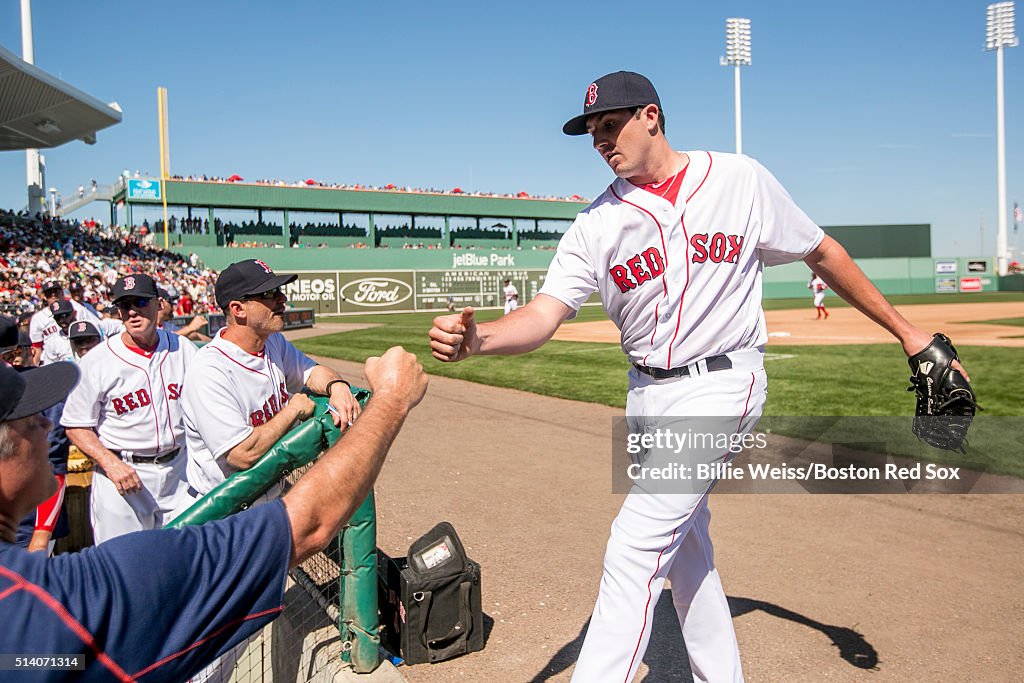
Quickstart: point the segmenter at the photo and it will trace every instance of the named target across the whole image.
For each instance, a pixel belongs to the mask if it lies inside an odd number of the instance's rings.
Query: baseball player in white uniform
[[[335,411],[334,422],[346,430],[362,411],[348,384],[333,370],[312,361],[281,335],[287,299],[281,287],[297,279],[297,275],[276,275],[265,262],[251,258],[231,265],[221,272],[215,285],[216,304],[225,312],[226,324],[198,354],[187,375],[183,409],[188,449],[187,479],[189,499],[185,508],[226,480],[232,473],[252,467],[295,423],[312,415],[314,405],[302,388],[328,396]],[[241,644],[189,680],[193,683],[219,683],[228,679],[245,644]],[[280,495],[280,488],[276,485],[257,502],[265,502]]]
[[[504,283],[503,293],[505,298],[504,311],[505,315],[518,308],[518,292],[516,287],[512,284],[510,280],[506,279]]]
[[[63,287],[58,281],[52,280],[44,283],[42,293],[46,302],[46,306],[34,314],[31,319],[29,329],[29,334],[32,344],[32,365],[41,365],[44,343],[48,337],[58,333],[60,327],[54,319],[50,306],[56,301],[64,299],[64,292]],[[99,327],[101,319],[75,300],[70,300],[75,313],[74,319],[91,322]]]
[[[822,278],[812,272],[812,276],[808,284],[808,288],[813,292],[813,300],[817,313],[817,319],[828,319],[829,314],[824,304],[825,292],[828,286]]]
[[[98,331],[102,330],[103,337],[119,333],[123,330],[123,326],[120,322],[109,319],[98,319],[95,323],[86,320],[78,321],[79,311],[75,309],[73,300],[65,299],[59,299],[49,304],[48,309],[58,329],[44,338],[42,352],[39,359],[40,366],[63,361],[73,361],[75,357],[73,351],[70,335],[72,328],[75,324],[86,324]]]
[[[631,364],[626,412],[631,432],[644,432],[665,416],[722,416],[733,418],[737,436],[753,429],[765,403],[767,382],[762,362],[767,335],[761,304],[763,267],[803,259],[844,297],[897,337],[909,354],[930,344],[931,336],[911,326],[884,299],[837,242],[826,236],[797,206],[774,177],[752,158],[730,154],[673,151],[664,134],[664,117],[657,92],[647,78],[631,72],[616,72],[596,80],[586,89],[583,112],[562,127],[567,135],[591,135],[594,148],[618,177],[576,220],[561,240],[539,296],[520,309],[493,322],[476,324],[472,307],[457,315],[438,316],[430,333],[433,355],[441,361],[459,361],[476,354],[522,354],[543,345],[593,292],[599,292],[608,317],[621,329],[621,346]],[[647,483],[635,483],[612,526],[597,603],[572,679],[577,682],[632,681],[650,638],[653,611],[665,580],[669,578],[695,681],[742,681],[738,647],[725,594],[714,563],[706,498],[715,480],[706,480],[693,491],[646,494]],[[641,457],[661,455],[652,449]]]
[[[312,414],[313,404],[301,391],[305,387],[318,394],[330,396],[330,404],[336,409],[335,422],[345,429],[361,411],[346,382],[333,370],[312,361],[281,335],[287,299],[281,288],[296,279],[297,275],[276,275],[264,262],[252,259],[233,264],[221,272],[215,286],[216,301],[225,313],[227,325],[198,354],[188,374],[183,404],[189,454],[188,478],[193,498],[207,493],[236,471],[250,468],[298,421]]]
[[[182,417],[181,398],[186,370],[198,351],[194,345],[185,339],[159,331],[156,327],[158,309],[156,284],[148,275],[132,274],[116,280],[112,295],[125,325],[124,333],[107,338],[80,360],[81,380],[67,400],[61,421],[70,440],[95,464],[91,490],[91,520],[97,544],[132,531],[160,528],[187,499],[185,439]]]

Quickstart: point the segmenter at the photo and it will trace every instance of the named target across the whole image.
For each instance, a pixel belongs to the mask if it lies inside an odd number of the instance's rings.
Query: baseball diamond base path
[[[924,330],[941,331],[951,338],[956,345],[1002,346],[1024,348],[1024,329],[1018,326],[983,324],[975,321],[1015,318],[1024,316],[1024,302],[1001,302],[1000,303],[932,304],[901,306],[899,310],[910,322]],[[816,320],[814,306],[808,305],[807,309],[771,310],[765,312],[770,344],[774,342],[789,345],[864,344],[881,343],[894,343],[893,337],[853,308],[834,308],[829,310],[830,316],[827,320]],[[611,321],[564,324],[552,338],[563,341],[619,343],[619,332]]]
[[[1018,579],[1024,560],[1024,495],[762,495],[715,493],[710,504],[717,563],[731,604],[747,681],[1017,681],[1024,668],[1024,596]],[[485,650],[438,664],[399,668],[411,683],[568,681],[596,597],[607,530],[624,496],[611,494],[610,423],[619,410],[434,376],[424,402],[413,412],[395,443],[377,485],[378,545],[390,555],[404,555],[410,543],[440,520],[453,522],[472,558],[480,562],[487,640]],[[653,636],[637,681],[656,683],[691,680],[668,590],[656,598]],[[356,383],[366,383],[358,364],[319,358]]]

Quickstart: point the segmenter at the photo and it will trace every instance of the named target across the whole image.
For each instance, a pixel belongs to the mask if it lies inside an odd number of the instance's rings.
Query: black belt
[[[188,484],[187,491],[188,495],[192,497],[197,499],[203,496],[192,486]]]
[[[690,376],[690,365],[669,369],[654,368],[634,363],[634,367],[639,371],[656,379],[665,379]],[[731,360],[728,356],[723,354],[702,359],[706,363],[708,372],[732,369],[733,366]]]
[[[152,456],[143,456],[133,455],[129,456],[123,451],[112,451],[123,460],[135,464],[164,464],[173,460],[180,453],[180,447],[160,455]]]

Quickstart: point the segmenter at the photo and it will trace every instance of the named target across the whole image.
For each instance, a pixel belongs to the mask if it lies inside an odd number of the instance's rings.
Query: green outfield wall
[[[219,270],[243,258],[261,258],[279,272],[298,272],[301,278],[287,292],[295,305],[316,309],[317,315],[445,309],[450,305],[498,306],[503,303],[501,290],[506,277],[518,287],[521,304],[531,300],[541,287],[557,241],[543,238],[542,221],[569,221],[586,206],[586,202],[452,194],[175,181],[166,182],[134,181],[117,197],[132,206],[158,207],[165,192],[170,213],[207,218],[212,226],[218,210],[243,209],[260,212],[276,212],[270,220],[289,225],[292,213],[318,212],[340,225],[366,225],[366,236],[303,236],[300,248],[289,248],[287,227],[280,235],[236,236],[236,242],[256,242],[272,246],[253,248],[224,247],[222,235],[171,235],[170,243],[177,252],[196,252],[206,265]],[[998,290],[1000,284],[991,258],[931,258],[930,224],[825,227],[825,232],[840,242],[884,294],[897,295]],[[806,287],[810,272],[800,262],[765,270],[763,286],[766,299],[811,296]],[[376,219],[386,226],[401,220],[416,229],[418,217],[428,217],[435,227],[442,222],[441,238],[398,237],[376,232]],[[473,230],[500,220],[505,228],[492,239]]]
[[[313,308],[318,315],[445,310],[452,306],[496,307],[503,305],[503,280],[510,279],[520,292],[520,304],[530,301],[539,292],[554,251],[420,249],[242,249],[207,248],[194,250],[207,265],[219,269],[244,258],[261,258],[278,272],[297,272],[300,278],[285,289],[292,305]],[[994,273],[994,258],[899,258],[859,259],[855,260],[885,295],[997,291],[1000,280]],[[811,271],[801,262],[764,269],[763,281],[764,298],[811,297],[807,284]]]

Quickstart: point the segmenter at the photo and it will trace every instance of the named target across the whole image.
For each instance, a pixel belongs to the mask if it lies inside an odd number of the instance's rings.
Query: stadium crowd
[[[85,222],[54,219],[47,216],[30,216],[0,209],[0,312],[13,316],[35,312],[46,303],[43,293],[44,282],[57,281],[77,302],[93,306],[102,316],[111,314],[110,290],[119,273],[141,272],[150,273],[175,301],[178,315],[192,315],[216,311],[213,287],[217,273],[204,267],[193,253],[189,257],[149,246],[141,231],[122,232],[90,220]]]
[[[418,188],[410,186],[401,186],[391,183],[380,186],[368,184],[350,184],[318,181],[310,178],[305,180],[288,182],[280,179],[257,179],[249,184],[283,187],[311,187],[333,189],[428,194],[459,195],[479,197],[585,202],[589,200],[577,194],[561,196],[532,195],[524,191],[509,193],[466,191],[459,187],[449,189],[441,188]],[[192,182],[229,183],[245,183],[245,179],[238,175],[224,177],[204,174],[196,175],[172,175],[170,179]],[[141,177],[137,170],[135,178]]]

